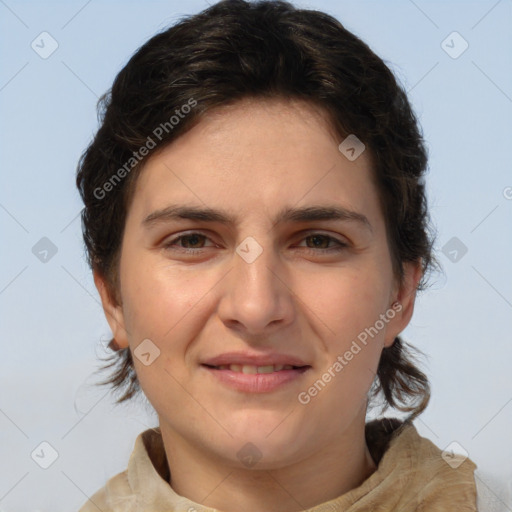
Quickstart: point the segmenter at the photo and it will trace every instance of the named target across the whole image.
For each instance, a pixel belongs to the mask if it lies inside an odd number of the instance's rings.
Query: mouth
[[[237,373],[242,373],[247,375],[262,374],[269,374],[282,371],[293,370],[305,371],[310,367],[309,365],[297,366],[287,364],[271,365],[262,365],[260,366],[244,364],[225,364],[216,366],[205,364],[203,365],[213,370],[228,370]]]
[[[219,383],[223,386],[241,393],[268,393],[282,389],[286,389],[295,382],[301,382],[305,375],[312,367],[308,365],[297,366],[288,364],[266,364],[262,365],[240,364],[227,364],[216,365],[208,364],[201,364],[201,367],[209,374],[209,378],[213,378],[215,383]]]

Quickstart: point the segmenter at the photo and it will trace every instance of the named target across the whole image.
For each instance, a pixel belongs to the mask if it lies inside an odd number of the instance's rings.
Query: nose
[[[295,313],[295,300],[293,292],[290,286],[290,274],[286,267],[275,252],[268,248],[271,244],[260,245],[252,236],[249,241],[241,243],[233,257],[233,263],[230,271],[222,281],[222,294],[218,309],[219,316],[225,325],[232,329],[236,329],[242,334],[254,336],[267,336],[276,330],[281,329],[293,322]]]

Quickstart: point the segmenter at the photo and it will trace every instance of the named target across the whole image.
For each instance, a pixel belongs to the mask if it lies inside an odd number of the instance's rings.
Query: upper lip
[[[278,353],[264,354],[241,352],[228,352],[202,361],[202,364],[213,366],[229,365],[233,364],[244,365],[262,366],[279,365],[288,365],[301,367],[304,366],[310,366],[300,358],[295,356]]]

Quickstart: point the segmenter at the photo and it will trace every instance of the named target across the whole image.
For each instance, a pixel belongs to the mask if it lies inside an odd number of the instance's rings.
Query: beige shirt
[[[378,464],[377,470],[358,487],[332,500],[309,509],[304,512],[360,512],[364,511],[381,512],[463,512],[476,511],[476,490],[474,474],[475,464],[469,459],[457,460],[456,456],[447,458],[450,464],[442,457],[442,451],[430,441],[420,436],[412,424],[400,424],[399,420],[386,419],[371,422],[366,425],[366,436],[368,447],[373,458]],[[159,428],[146,430],[137,437],[127,470],[113,477],[83,505],[79,512],[170,512],[221,512],[216,509],[201,505],[177,494],[169,484],[169,470]]]

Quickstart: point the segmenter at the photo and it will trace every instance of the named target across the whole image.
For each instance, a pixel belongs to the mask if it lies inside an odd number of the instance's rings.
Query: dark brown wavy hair
[[[100,128],[79,161],[76,182],[85,206],[82,212],[82,227],[89,266],[105,278],[111,297],[119,304],[119,264],[122,236],[136,181],[145,160],[139,158],[150,137],[158,149],[170,143],[200,121],[204,113],[246,98],[303,100],[326,112],[341,140],[349,134],[356,134],[372,155],[374,175],[385,220],[395,275],[402,280],[404,262],[422,262],[423,276],[419,288],[423,288],[427,273],[435,264],[423,177],[427,164],[427,154],[418,123],[403,89],[385,63],[362,41],[331,16],[319,11],[300,9],[285,1],[265,1],[223,0],[196,15],[187,17],[153,37],[137,50],[115,79],[111,89],[98,102]],[[398,336],[392,346],[383,350],[370,396],[383,396],[383,404],[408,413],[410,419],[423,411],[430,398],[429,380],[416,366],[410,348]],[[110,385],[119,394],[118,403],[128,400],[140,390],[130,348],[114,352],[104,369],[110,369],[109,378],[101,383]]]

